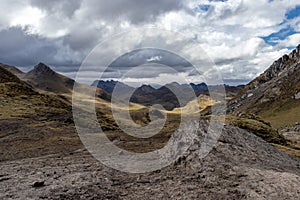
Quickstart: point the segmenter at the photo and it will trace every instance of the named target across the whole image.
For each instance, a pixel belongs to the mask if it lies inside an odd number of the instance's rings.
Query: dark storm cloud
[[[159,49],[145,48],[147,49],[140,49],[134,50],[121,56],[114,61],[113,61],[109,67],[116,69],[120,69],[124,68],[133,67],[149,63],[155,63],[169,66],[180,72],[188,70],[186,69],[192,66],[191,65],[187,60],[186,60],[178,55],[174,54],[174,53]]]
[[[18,66],[27,67],[31,67],[40,62],[43,62],[54,66],[65,65],[74,65],[74,62],[70,59],[59,56],[58,55],[63,48],[60,44],[59,39],[53,40],[49,40],[38,35],[30,34],[26,34],[26,28],[24,29],[20,27],[14,27],[0,31],[0,42],[1,46],[0,51],[0,62]]]
[[[101,0],[102,1],[96,0],[92,0],[88,1],[85,1],[83,6],[86,6],[88,11],[94,15],[98,16],[105,19],[114,21],[122,19],[123,20],[127,20],[134,24],[138,24],[140,23],[152,21],[156,19],[160,15],[167,12],[185,9],[186,10],[184,5],[183,5],[181,0],[165,0],[161,1],[139,0],[115,0],[111,1]]]
[[[63,44],[69,46],[72,50],[77,51],[82,51],[91,50],[98,42],[100,38],[101,34],[98,32],[88,27],[89,28],[83,29],[79,29],[63,37]]]
[[[113,78],[119,78],[123,75],[129,70],[132,69],[129,73],[124,76],[134,78],[151,78],[159,76],[161,74],[166,73],[173,74],[181,72],[185,72],[192,69],[192,65],[183,58],[173,53],[164,50],[158,49],[146,48],[148,49],[138,49],[125,54],[119,57],[109,65],[107,69],[104,74],[105,78],[109,78],[109,74],[114,70],[114,76],[116,73],[119,77],[110,77]]]
[[[1,62],[19,66],[30,66],[35,64],[41,61],[47,62],[51,61],[56,52],[57,47],[56,47],[50,42],[46,41],[46,40],[33,35],[27,35],[24,30],[19,27],[14,27],[6,30],[0,31],[0,42],[1,46],[0,51],[0,58]]]

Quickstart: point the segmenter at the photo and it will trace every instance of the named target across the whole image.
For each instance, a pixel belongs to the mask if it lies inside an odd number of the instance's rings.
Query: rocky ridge
[[[298,107],[300,96],[300,45],[298,45],[296,49],[292,51],[289,55],[285,55],[276,61],[263,73],[244,87],[244,88],[235,98],[228,103],[228,113],[238,113],[243,112],[261,115],[265,119],[274,124],[276,119],[271,118],[271,114],[279,117],[279,114],[284,118],[290,117],[288,111]],[[295,118],[291,123],[294,123],[300,120]],[[281,124],[280,126],[285,124]]]

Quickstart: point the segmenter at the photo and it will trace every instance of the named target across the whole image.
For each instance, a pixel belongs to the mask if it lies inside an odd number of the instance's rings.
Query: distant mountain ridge
[[[209,95],[209,89],[215,89],[221,86],[218,85],[214,86],[209,86],[204,83],[194,84],[196,83],[184,84],[180,84],[176,82],[169,83],[158,88],[155,88],[150,85],[143,85],[137,88],[134,88],[123,83],[118,81],[110,80],[96,80],[91,86],[96,86],[102,89],[111,95],[115,87],[118,83],[118,88],[122,90],[124,93],[134,91],[130,101],[136,103],[141,104],[146,106],[150,106],[156,104],[160,104],[164,106],[168,110],[172,110],[175,108],[183,107],[200,95]],[[233,86],[223,85],[229,97],[231,97],[238,93],[244,86]],[[178,96],[181,101],[181,106],[177,97]],[[177,96],[172,92],[177,91]]]
[[[133,89],[133,88],[121,82],[112,80],[106,80],[108,81],[101,80],[97,80],[92,83],[92,86],[95,86],[102,89],[108,93],[111,94],[113,91],[116,85],[118,84],[118,87],[121,87],[125,89]]]
[[[188,89],[193,89],[197,96],[208,92],[208,87],[205,83],[195,84],[194,83],[190,84],[181,84],[174,82],[167,84],[156,89],[150,85],[143,85],[137,88],[134,88],[123,83],[118,81],[110,80],[108,81],[101,80],[93,82],[92,86],[96,86],[111,94],[118,83],[118,88],[126,92],[135,90],[130,100],[132,102],[141,104],[146,106],[150,106],[156,104],[160,104],[164,106],[167,110],[171,110],[175,108],[181,107],[180,103],[177,98],[175,94],[170,90],[179,90],[183,95],[180,97],[183,101],[184,106],[190,101],[194,99],[195,95],[190,94],[190,90]]]
[[[171,82],[173,83],[169,83],[163,86],[157,87],[151,86],[153,85],[148,85],[144,84],[137,88],[147,88],[147,87],[151,90],[156,90],[161,88],[162,87],[172,87],[183,88],[185,89],[189,87],[193,88],[196,91],[206,91],[208,90],[208,86],[204,83],[197,84],[193,83],[187,84],[180,84],[176,82]],[[97,80],[93,82],[92,86],[96,86],[104,90],[109,93],[112,93],[114,88],[117,85],[115,84],[119,84],[119,87],[124,87],[135,88],[123,83],[118,81],[112,80]],[[156,84],[155,86],[157,86]]]

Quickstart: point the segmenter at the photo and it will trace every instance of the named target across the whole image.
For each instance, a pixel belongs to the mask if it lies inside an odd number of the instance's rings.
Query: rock
[[[36,120],[40,121],[44,121],[47,120],[47,117],[40,117]]]
[[[299,92],[295,94],[294,98],[297,100],[299,100],[300,98],[300,92]]]
[[[205,122],[199,124],[199,137],[177,162],[153,172],[141,174],[132,174],[118,171],[107,167],[93,158],[86,150],[62,157],[56,154],[45,156],[0,162],[1,172],[5,173],[5,177],[15,177],[8,180],[0,182],[0,199],[121,199],[209,199],[296,199],[300,192],[300,181],[299,161],[292,158],[276,149],[256,136],[245,131],[231,126],[225,126],[215,147],[204,159],[199,159],[199,149],[202,139],[203,131],[208,129],[209,124]],[[28,180],[34,182],[33,175],[42,175],[37,173],[37,170],[51,175],[46,180],[49,187],[45,187],[45,182],[40,180],[32,185],[32,189],[28,188]]]
[[[39,181],[35,182],[32,186],[32,187],[37,188],[45,186],[45,182],[43,181]]]

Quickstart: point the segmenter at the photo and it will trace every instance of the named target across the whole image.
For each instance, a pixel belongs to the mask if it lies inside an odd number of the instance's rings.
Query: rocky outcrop
[[[299,49],[300,51],[300,45],[298,45],[297,48],[292,51],[289,55],[285,55],[280,58],[271,65],[258,79],[258,83],[264,83],[269,81],[276,77],[277,77],[286,70],[294,66],[292,65],[298,62],[299,62],[300,54]],[[260,84],[257,84],[256,87]]]
[[[280,112],[282,106],[290,105],[291,108],[296,103],[292,101],[299,99],[298,93],[300,92],[300,45],[298,45],[296,49],[292,51],[289,55],[285,55],[277,60],[263,73],[251,82],[245,86],[245,87],[233,100],[228,103],[228,113],[233,113],[244,112],[258,114],[266,111],[272,109]]]
[[[299,161],[292,158],[285,154],[280,152],[270,145],[252,134],[237,128],[226,126],[215,147],[204,159],[199,159],[197,152],[200,146],[196,141],[181,158],[169,166],[153,172],[141,174],[131,174],[118,171],[108,168],[93,158],[89,153],[82,149],[75,151],[68,155],[53,154],[41,157],[10,161],[0,163],[1,170],[0,179],[0,199],[7,199],[133,199],[221,199],[298,199],[300,191],[300,174]],[[42,187],[35,188],[30,186],[39,179],[45,181]]]

